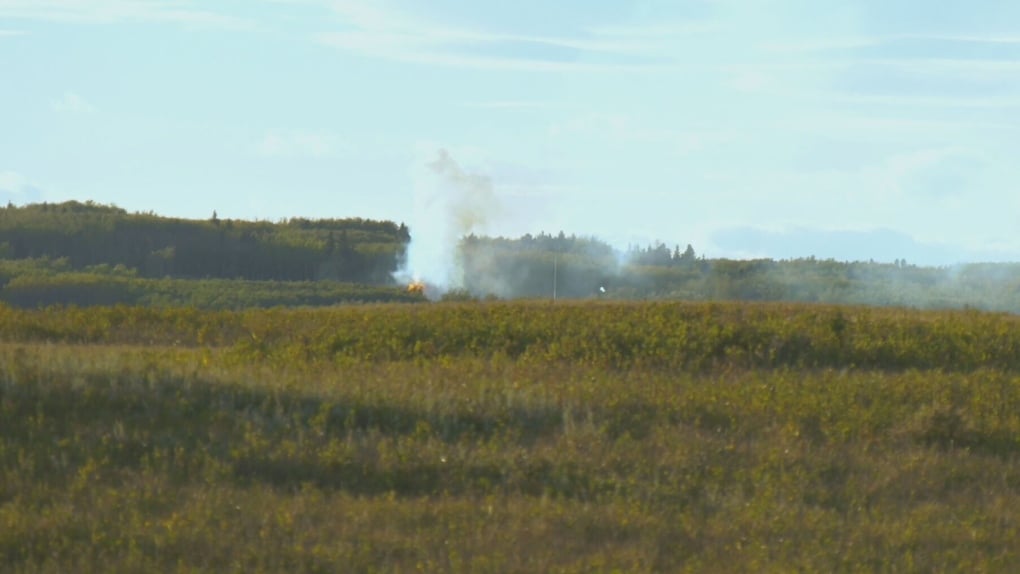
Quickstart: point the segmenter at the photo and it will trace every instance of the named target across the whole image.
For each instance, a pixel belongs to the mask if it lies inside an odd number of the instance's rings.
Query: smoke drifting
[[[413,172],[414,194],[414,211],[410,222],[411,240],[404,263],[393,276],[398,282],[407,284],[412,291],[422,290],[429,299],[438,299],[451,290],[460,290],[477,297],[522,298],[552,297],[555,292],[565,298],[584,298],[610,296],[608,285],[618,284],[623,260],[630,258],[597,238],[545,234],[527,235],[518,240],[487,236],[497,224],[503,224],[509,213],[500,202],[490,177],[466,170],[446,149],[438,149],[433,156],[418,162]]]
[[[411,223],[412,237],[404,267],[395,276],[402,282],[421,281],[428,285],[427,294],[432,297],[450,289],[462,288],[464,284],[463,270],[458,263],[457,249],[460,238],[473,233],[485,233],[500,212],[500,205],[489,177],[464,170],[446,149],[439,149],[436,158],[426,163],[424,170],[416,170],[414,180],[414,215]]]
[[[888,305],[922,308],[976,308],[1020,313],[1020,264],[996,264],[922,268],[898,259],[894,264],[809,258],[736,260],[699,258],[691,245],[685,250],[660,243],[623,252],[594,237],[540,233],[514,239],[488,236],[495,226],[505,224],[510,210],[503,210],[490,177],[466,170],[443,148],[419,160],[414,176],[414,208],[407,259],[394,278],[424,292],[431,299],[440,298],[453,288],[475,297],[530,298],[620,299],[740,300],[755,301],[805,301],[857,305]]]

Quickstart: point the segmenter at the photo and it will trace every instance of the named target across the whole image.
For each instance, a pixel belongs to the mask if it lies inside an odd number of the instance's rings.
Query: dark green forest
[[[249,221],[220,218],[214,213],[205,221],[165,217],[150,213],[131,213],[114,206],[73,201],[0,208],[0,302],[20,307],[59,305],[106,305],[187,306],[209,309],[287,306],[316,306],[355,303],[426,301],[422,293],[409,292],[393,278],[403,264],[414,231],[401,223],[356,218]],[[632,246],[623,252],[596,238],[543,233],[516,238],[465,236],[456,248],[460,284],[438,296],[445,299],[518,298],[789,301],[930,308],[966,308],[1020,312],[1020,264],[972,264],[949,267],[922,267],[900,260],[893,262],[819,260],[809,255],[793,260],[738,260],[705,258],[691,245]]]
[[[70,269],[80,270],[99,265],[122,266],[135,270],[140,277],[216,278],[257,280],[308,281],[324,279],[373,284],[386,284],[404,253],[410,237],[407,227],[390,222],[359,219],[291,219],[279,222],[220,219],[215,215],[204,221],[162,217],[152,213],[128,213],[119,207],[70,201],[58,204],[37,204],[0,210],[0,254],[9,259],[66,258]]]
[[[221,219],[214,213],[207,221],[164,217],[151,213],[129,213],[118,207],[88,202],[71,201],[57,204],[46,203],[0,209],[0,300],[14,306],[33,307],[55,304],[100,305],[118,304],[230,308],[336,304],[352,302],[422,301],[394,283],[392,275],[403,260],[410,237],[408,228],[401,224],[357,218],[312,220],[297,218],[276,222]]]

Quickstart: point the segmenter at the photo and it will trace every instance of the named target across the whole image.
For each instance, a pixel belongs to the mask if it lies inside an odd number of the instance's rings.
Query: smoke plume
[[[466,171],[445,149],[439,149],[435,158],[416,171],[414,185],[414,215],[411,224],[412,241],[408,248],[405,266],[395,276],[401,282],[424,282],[428,287],[426,294],[434,296],[450,289],[462,288],[464,284],[463,270],[458,263],[457,251],[460,238],[473,233],[484,233],[498,215],[500,208],[491,180],[486,176]]]

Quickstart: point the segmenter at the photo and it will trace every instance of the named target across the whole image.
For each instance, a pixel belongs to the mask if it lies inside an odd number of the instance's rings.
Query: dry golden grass
[[[126,309],[0,313],[0,447],[0,570],[15,572],[121,571],[280,572],[902,571],[1015,571],[1020,568],[1020,380],[1008,357],[1012,318],[971,313],[930,313],[788,306],[563,306],[499,304],[201,315]],[[687,367],[666,353],[681,331],[715,343],[675,347],[693,359]],[[598,326],[604,334],[593,343],[618,352],[610,361],[571,339]],[[755,360],[752,346],[762,340],[805,348]],[[363,355],[312,336],[330,331],[361,350],[377,344],[379,352]],[[891,363],[855,366],[846,357],[890,358]],[[989,367],[965,363],[984,353]],[[812,327],[805,342],[793,327]]]

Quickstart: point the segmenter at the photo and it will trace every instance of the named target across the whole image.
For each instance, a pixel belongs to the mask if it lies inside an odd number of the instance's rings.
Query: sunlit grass
[[[500,306],[373,307],[353,310],[202,315],[125,309],[8,314],[0,358],[0,571],[284,571],[288,572],[389,571],[1011,571],[1020,567],[1020,378],[985,329],[1009,324],[1008,317],[807,307]],[[837,311],[850,318],[840,332],[861,349],[900,347],[908,362],[860,367],[826,353],[844,348],[812,343],[787,364],[755,365],[746,350],[763,332],[797,342],[785,324],[831,327]],[[687,367],[660,353],[677,333],[676,317],[686,317],[686,331],[730,341]],[[565,338],[600,322],[605,332],[635,346],[615,361],[600,361]],[[361,357],[341,346],[326,353],[312,334],[334,330],[355,346],[378,340],[381,355]],[[924,341],[991,357],[988,367],[961,368],[953,355],[910,347]],[[49,343],[37,341],[43,331],[62,334]]]

